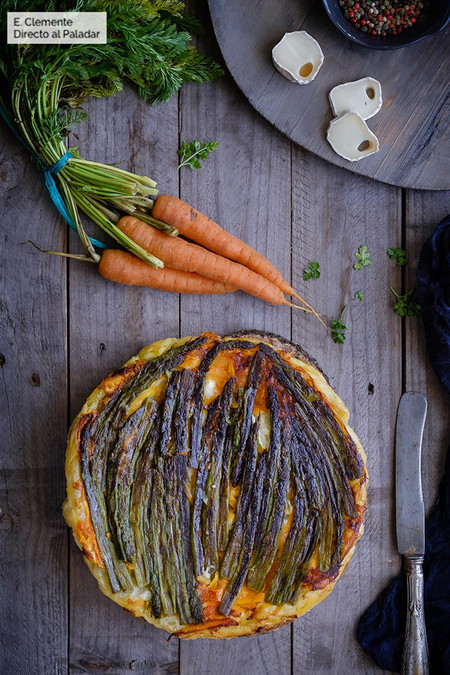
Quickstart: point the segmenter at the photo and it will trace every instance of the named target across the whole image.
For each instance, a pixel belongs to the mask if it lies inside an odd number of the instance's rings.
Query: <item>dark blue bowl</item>
[[[412,27],[405,30],[398,36],[374,36],[355,28],[350,21],[346,19],[337,0],[323,0],[324,7],[334,25],[351,41],[367,48],[384,50],[401,48],[419,41],[441,30],[448,24],[450,17],[450,0],[429,0],[429,5],[425,19]]]

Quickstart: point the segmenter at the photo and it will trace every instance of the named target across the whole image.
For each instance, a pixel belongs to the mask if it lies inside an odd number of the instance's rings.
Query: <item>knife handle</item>
[[[424,608],[423,587],[423,566],[424,556],[415,556],[413,557],[405,557],[405,568],[407,583],[407,613],[405,639],[402,660],[401,675],[429,675],[429,660]]]

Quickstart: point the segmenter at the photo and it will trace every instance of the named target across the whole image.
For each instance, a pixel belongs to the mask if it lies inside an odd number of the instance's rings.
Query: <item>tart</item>
[[[153,343],[103,380],[86,401],[69,432],[66,462],[67,496],[62,512],[101,591],[133,614],[181,638],[225,638],[271,631],[301,616],[328,595],[348,563],[363,532],[367,478],[364,452],[356,435],[348,425],[348,411],[314,361],[301,348],[278,336],[252,331],[222,337],[212,333]]]

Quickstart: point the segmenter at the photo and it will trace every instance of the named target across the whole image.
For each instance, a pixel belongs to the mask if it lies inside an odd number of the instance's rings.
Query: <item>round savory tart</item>
[[[225,638],[273,630],[299,617],[327,596],[348,563],[363,529],[367,479],[364,451],[348,422],[348,411],[317,366],[300,347],[270,333],[244,332],[223,337],[211,333],[153,343],[108,377],[91,394],[70,428],[66,461],[67,495],[63,514],[102,592],[135,615],[182,638],[210,637]]]

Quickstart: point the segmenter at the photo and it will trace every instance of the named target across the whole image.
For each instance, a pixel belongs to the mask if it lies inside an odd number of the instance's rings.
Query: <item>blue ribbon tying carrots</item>
[[[37,162],[44,173],[45,184],[52,200],[59,213],[72,229],[77,233],[77,228],[75,223],[68,211],[66,204],[62,198],[55,181],[54,177],[65,165],[72,156],[71,152],[67,151],[56,163],[50,166],[44,165],[36,154],[18,133],[1,105],[0,106],[0,115],[9,127],[16,137]],[[99,249],[107,249],[108,246],[94,238],[89,237],[90,242]]]

